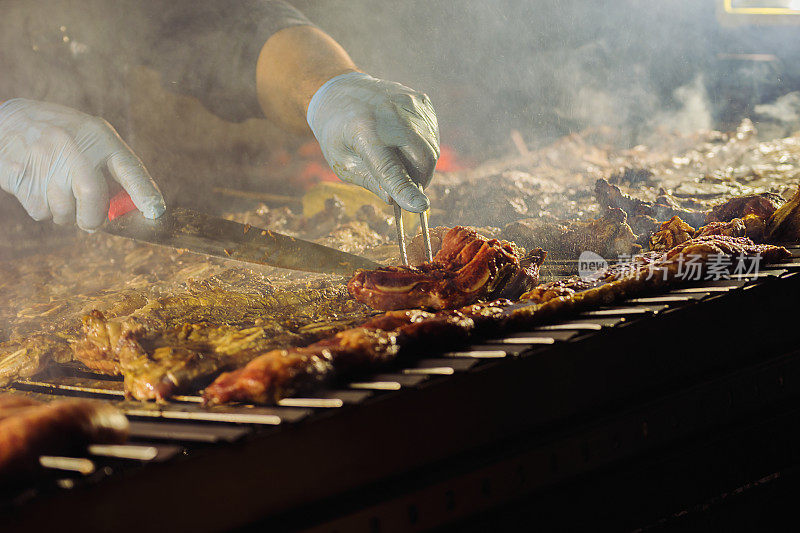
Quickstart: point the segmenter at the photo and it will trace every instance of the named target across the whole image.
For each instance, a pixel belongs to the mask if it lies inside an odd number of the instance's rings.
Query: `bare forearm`
[[[329,36],[320,30],[310,26],[297,26],[284,29],[276,33],[269,38],[262,49],[257,63],[257,86],[259,102],[266,115],[284,128],[298,132],[309,132],[305,114],[310,101],[317,89],[331,78],[348,72],[359,71],[345,50]]]

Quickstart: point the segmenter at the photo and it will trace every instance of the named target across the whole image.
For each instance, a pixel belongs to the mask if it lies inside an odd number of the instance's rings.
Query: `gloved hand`
[[[439,135],[437,118],[428,97],[400,84],[376,79],[366,74],[353,72],[334,77],[323,85],[312,97],[307,114],[307,120],[321,147],[323,154],[334,172],[343,180],[364,187],[388,202],[393,199],[405,210],[419,213],[429,208],[430,202],[417,185],[425,187],[430,183],[439,153]]]
[[[55,223],[66,224],[76,220],[79,227],[88,231],[94,230],[106,220],[109,204],[107,184],[103,172],[103,167],[129,193],[135,205],[147,218],[158,218],[165,210],[164,200],[156,185],[141,162],[109,124],[103,120],[60,105],[21,99],[11,99],[0,105],[0,187],[17,198],[32,218],[42,220],[52,217]]]

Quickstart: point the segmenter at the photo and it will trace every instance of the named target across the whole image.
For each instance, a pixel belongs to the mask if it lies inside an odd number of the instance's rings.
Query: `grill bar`
[[[457,374],[467,376],[486,373],[470,371],[480,368],[493,368],[491,361],[502,367],[508,358],[519,362],[545,360],[548,351],[613,334],[618,326],[656,321],[666,309],[693,308],[706,300],[712,301],[719,297],[728,298],[764,284],[779,283],[797,276],[800,260],[799,254],[795,262],[765,271],[752,279],[711,281],[657,295],[632,299],[616,307],[599,309],[569,320],[495,338],[462,348],[407,362],[393,371],[362,376],[352,382],[338,384],[342,388],[319,391],[309,396],[283,399],[276,407],[238,405],[203,407],[199,396],[180,396],[163,405],[125,400],[122,381],[83,372],[75,376],[52,379],[32,379],[20,381],[13,386],[16,390],[40,399],[73,396],[109,399],[131,419],[131,443],[123,446],[94,446],[87,449],[86,457],[43,457],[41,463],[47,468],[87,476],[101,469],[110,460],[113,472],[128,465],[169,460],[199,445],[221,445],[238,441],[268,426],[282,426],[314,418],[315,413],[327,412],[332,415],[347,412],[347,406],[364,403],[377,394],[380,398],[399,396],[385,393],[417,388],[427,390],[422,385],[443,383]],[[534,352],[544,356],[532,358],[518,357]]]
[[[39,456],[39,463],[43,468],[57,470],[75,472],[85,476],[96,472],[96,466],[91,460],[83,458],[66,457],[58,456]]]
[[[130,423],[130,435],[132,439],[159,439],[172,441],[195,442],[202,443],[235,442],[251,432],[248,427],[239,425],[205,424],[190,424],[164,421],[158,422],[152,422],[133,419]]]

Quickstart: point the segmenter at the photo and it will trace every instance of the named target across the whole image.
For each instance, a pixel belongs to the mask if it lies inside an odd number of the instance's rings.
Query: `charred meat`
[[[767,244],[756,244],[747,237],[734,237],[723,235],[708,235],[691,239],[669,250],[665,256],[665,260],[670,260],[682,257],[697,256],[704,258],[714,255],[732,257],[740,256],[745,257],[760,257],[766,264],[779,262],[792,256],[786,248]]]
[[[515,297],[536,285],[540,267],[546,254],[539,248],[521,262],[508,242],[483,238],[473,230],[457,226],[444,235],[441,249],[430,263],[424,263],[416,267],[387,267],[370,271],[358,271],[348,284],[348,288],[353,297],[375,309],[382,310],[417,308],[440,309],[454,308],[469,304],[481,299]]]

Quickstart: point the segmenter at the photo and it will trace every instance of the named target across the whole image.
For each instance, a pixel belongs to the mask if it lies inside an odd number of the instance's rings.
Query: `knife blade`
[[[108,220],[101,229],[106,233],[139,241],[227,259],[303,271],[351,276],[356,269],[375,269],[383,266],[369,259],[318,244],[267,230],[182,208],[170,208],[160,218],[153,220],[145,218],[139,210],[133,210]]]

